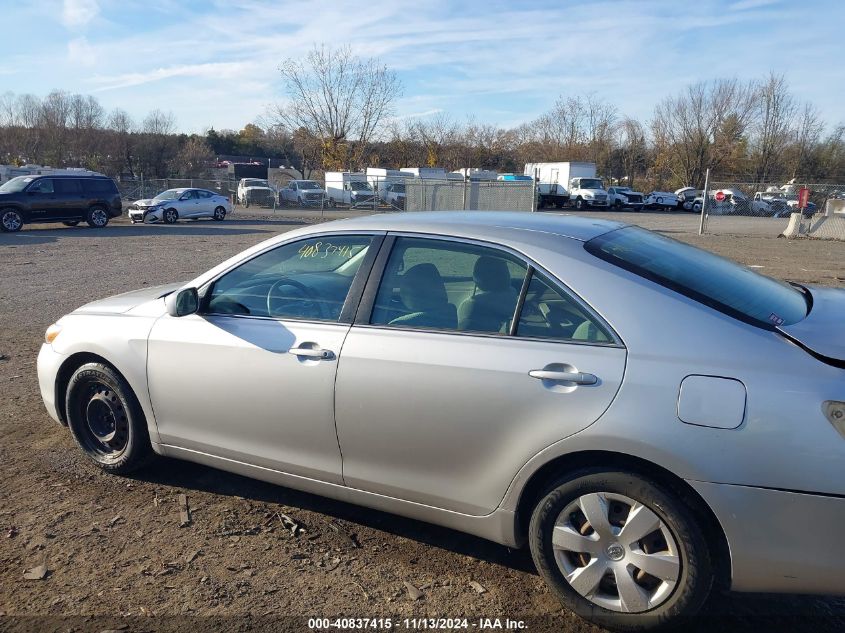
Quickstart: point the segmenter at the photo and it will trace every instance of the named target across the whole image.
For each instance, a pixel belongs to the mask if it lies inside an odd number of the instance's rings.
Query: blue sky
[[[845,25],[845,0],[565,0],[537,2],[486,0],[399,2],[395,0],[343,1],[179,0],[0,0],[5,54],[0,69],[0,92],[47,94],[52,88],[95,95],[106,108],[121,107],[138,119],[154,107],[174,113],[180,130],[200,133],[209,127],[238,129],[260,116],[269,104],[285,99],[277,68],[284,58],[302,56],[313,44],[350,45],[359,56],[377,56],[396,71],[406,87],[396,106],[396,117],[430,116],[443,110],[459,121],[469,118],[509,126],[527,121],[549,109],[559,95],[595,93],[615,103],[621,113],[648,120],[656,102],[693,81],[718,77],[757,78],[772,70],[785,74],[795,93],[816,104],[829,124],[845,122],[845,74],[843,32]]]

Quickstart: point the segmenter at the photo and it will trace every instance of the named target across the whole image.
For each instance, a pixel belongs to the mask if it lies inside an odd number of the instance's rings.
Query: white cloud
[[[119,75],[100,77],[95,77],[93,81],[102,85],[94,91],[99,92],[142,85],[176,77],[194,77],[216,79],[231,78],[244,68],[244,64],[237,62],[211,63],[183,65],[160,68],[144,72],[127,73]]]
[[[96,18],[100,11],[98,0],[63,0],[62,21],[67,28],[83,27]]]
[[[756,9],[774,5],[779,3],[779,0],[740,0],[735,2],[728,7],[730,11],[744,11]]]
[[[85,36],[69,40],[67,47],[67,51],[68,61],[85,66],[91,66],[95,64],[96,60],[96,54],[94,49]]]

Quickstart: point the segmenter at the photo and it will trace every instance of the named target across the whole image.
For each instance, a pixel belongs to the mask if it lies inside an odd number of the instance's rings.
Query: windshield
[[[582,178],[580,181],[580,188],[585,189],[602,189],[602,182],[600,179]]]
[[[357,181],[351,181],[350,184],[350,188],[354,191],[370,191],[372,190],[369,184],[365,182]]]
[[[585,249],[593,255],[736,318],[764,328],[793,324],[806,318],[808,305],[803,293],[795,287],[754,272],[750,269],[718,256],[667,237],[636,227],[627,227],[601,235],[586,242]]]
[[[299,185],[299,189],[307,190],[312,189],[321,189],[320,185],[315,181],[300,181]]]
[[[0,187],[0,192],[8,193],[21,192],[28,184],[34,180],[34,178],[29,176],[18,176],[8,181],[1,186]]]
[[[171,189],[172,190],[167,190],[155,196],[154,200],[174,200],[178,198],[181,190]]]
[[[257,179],[245,179],[244,184],[245,187],[265,187],[269,188],[269,184],[267,180]]]

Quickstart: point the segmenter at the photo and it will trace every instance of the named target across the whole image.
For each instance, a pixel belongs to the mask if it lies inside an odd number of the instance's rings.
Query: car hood
[[[797,323],[777,327],[780,331],[816,355],[835,360],[837,364],[845,362],[845,289],[812,286],[808,288],[812,296],[812,308],[806,318]]]
[[[303,190],[298,190],[304,193],[324,193],[326,192],[322,189],[301,189]]]
[[[158,299],[170,293],[183,286],[183,283],[172,283],[123,293],[85,304],[73,312],[77,314],[119,314],[124,313],[136,306],[151,300]]]
[[[144,206],[148,206],[161,204],[166,201],[159,200],[149,199],[140,199],[132,203],[133,205]]]
[[[245,186],[247,187],[242,187],[242,190],[249,191],[255,191],[257,190],[262,191],[274,191],[271,187],[257,186]]]

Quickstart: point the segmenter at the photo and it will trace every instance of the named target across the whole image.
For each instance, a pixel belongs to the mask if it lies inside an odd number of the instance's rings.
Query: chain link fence
[[[710,234],[775,235],[822,237],[833,239],[845,239],[845,227],[838,226],[845,220],[845,210],[841,209],[845,201],[845,185],[825,184],[791,184],[714,181],[696,197],[678,201],[684,209],[701,213],[701,232]],[[799,191],[803,188],[809,189],[809,196],[806,206],[801,206]]]
[[[536,207],[536,190],[534,181],[482,181],[460,180],[408,179],[405,182],[406,195],[405,208],[410,211],[499,210],[508,211],[533,211]]]

